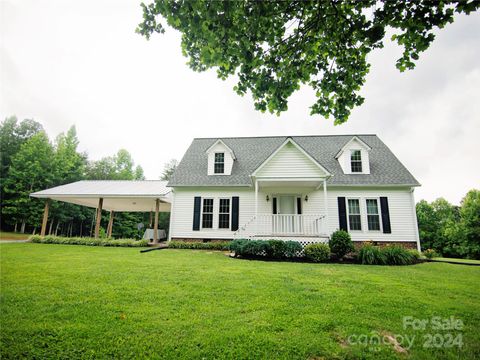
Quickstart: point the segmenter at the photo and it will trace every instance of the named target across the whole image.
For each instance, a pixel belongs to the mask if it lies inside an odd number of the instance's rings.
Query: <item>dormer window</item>
[[[210,175],[231,175],[234,163],[236,159],[235,155],[231,148],[226,145],[221,139],[218,139],[205,151],[208,159],[207,174]]]
[[[214,173],[217,174],[224,174],[225,162],[225,156],[223,152],[221,153],[215,153],[214,164]]]
[[[354,173],[362,173],[362,165],[361,150],[351,150],[351,172]]]
[[[371,150],[371,147],[358,137],[354,136],[351,140],[346,143],[340,150],[335,157],[338,161],[342,169],[344,174],[370,174],[370,158],[369,154]]]

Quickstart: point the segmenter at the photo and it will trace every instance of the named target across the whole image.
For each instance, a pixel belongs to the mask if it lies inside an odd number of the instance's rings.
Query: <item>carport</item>
[[[171,190],[166,187],[167,181],[151,180],[138,180],[133,181],[119,180],[84,180],[55,187],[30,194],[33,197],[46,199],[41,230],[41,237],[46,234],[50,201],[53,200],[65,202],[97,209],[96,215],[95,238],[98,238],[99,234],[102,210],[110,211],[110,216],[107,231],[107,236],[111,237],[115,212],[155,212],[154,222],[153,241],[158,243],[158,222],[159,212],[170,212],[171,206]]]

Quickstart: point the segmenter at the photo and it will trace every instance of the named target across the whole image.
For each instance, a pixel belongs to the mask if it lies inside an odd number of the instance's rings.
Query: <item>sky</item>
[[[158,179],[166,162],[173,158],[180,160],[194,137],[339,134],[377,134],[390,148],[422,185],[415,193],[416,199],[433,200],[442,196],[456,205],[471,188],[480,188],[479,144],[480,136],[480,13],[457,17],[454,23],[436,32],[437,36],[430,49],[422,53],[415,70],[401,73],[394,66],[401,53],[401,48],[391,42],[368,56],[372,66],[361,94],[366,98],[364,105],[354,109],[347,124],[333,126],[333,119],[309,115],[309,107],[316,101],[313,91],[305,86],[290,98],[288,111],[279,116],[255,111],[250,96],[239,97],[232,89],[235,84],[234,77],[224,81],[217,79],[214,69],[201,73],[192,72],[186,65],[187,59],[181,54],[179,33],[169,28],[165,35],[154,35],[149,41],[134,32],[142,17],[140,1],[132,0],[0,0],[0,118],[15,115],[20,119],[31,118],[41,122],[51,139],[75,124],[80,142],[80,150],[88,153],[90,159],[96,160],[125,148],[143,168],[147,179]]]

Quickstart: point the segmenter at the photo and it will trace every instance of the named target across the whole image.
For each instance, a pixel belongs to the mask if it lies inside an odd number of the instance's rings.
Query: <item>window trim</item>
[[[361,149],[350,149],[350,173],[353,174],[363,174],[364,172],[363,160],[362,151]],[[354,161],[356,163],[360,163],[360,165],[361,171],[353,171],[353,165]],[[353,152],[357,152],[357,150],[360,154],[360,160],[352,160]]]
[[[214,228],[214,223],[215,215],[214,217],[215,209],[215,198],[211,197],[202,197],[201,208],[200,227],[201,230],[206,229],[213,230]],[[204,201],[207,200],[212,200],[212,210],[211,214],[210,212],[206,213],[212,215],[212,226],[210,227],[205,227],[203,226],[204,222],[203,223],[204,209]]]
[[[347,223],[348,231],[351,232],[364,232],[363,220],[362,211],[362,204],[361,197],[345,197],[346,201],[346,205]],[[358,200],[359,210],[359,214],[352,214],[355,215],[359,215],[360,217],[360,229],[351,229],[350,222],[350,217],[349,200]]]
[[[225,152],[216,152],[214,153],[213,170],[213,174],[216,175],[220,175],[225,174]],[[218,172],[216,171],[216,167],[217,163],[219,165],[221,164],[223,168],[222,170],[223,170],[222,172]],[[223,156],[223,161],[221,162],[217,161],[217,154],[222,154]]]
[[[364,198],[365,202],[365,215],[367,227],[367,231],[376,232],[383,232],[383,227],[381,215],[381,206],[379,197],[366,197]],[[376,216],[378,217],[379,223],[379,229],[377,230],[373,229],[372,231],[369,227],[368,220],[368,216],[371,215],[376,215],[374,214],[370,214],[368,213],[368,209],[367,200],[375,200],[377,203],[377,212]]]
[[[218,220],[217,227],[218,230],[230,230],[231,228],[232,220],[231,222],[232,212],[232,198],[230,197],[219,197],[218,200],[218,211],[217,216]],[[220,227],[220,215],[224,214],[228,214],[227,213],[221,212],[220,209],[221,204],[221,200],[228,200],[229,202],[229,209],[228,216],[229,226],[224,228],[222,227]]]

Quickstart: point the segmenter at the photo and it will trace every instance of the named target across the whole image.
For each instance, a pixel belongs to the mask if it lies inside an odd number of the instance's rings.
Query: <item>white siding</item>
[[[328,189],[329,224],[328,227],[331,232],[339,228],[338,205],[337,197],[356,198],[360,199],[362,227],[362,231],[350,231],[353,241],[363,241],[367,240],[380,241],[417,241],[416,233],[417,231],[412,215],[412,210],[415,205],[412,201],[411,193],[409,188],[399,189],[367,188],[361,189],[339,187]],[[381,231],[368,231],[365,199],[370,198],[376,198],[386,196],[388,199],[391,227],[392,234],[386,234]]]
[[[174,196],[175,200],[173,204],[172,211],[175,221],[171,226],[172,230],[171,238],[191,238],[226,239],[233,238],[233,231],[226,229],[218,229],[218,210],[219,199],[222,198],[237,196],[239,197],[239,224],[240,226],[248,222],[252,217],[254,213],[254,191],[250,188],[177,188],[174,189]],[[192,231],[193,222],[194,196],[200,196],[203,198],[214,198],[214,212],[213,216],[214,220],[213,229],[203,229],[196,231]]]
[[[353,241],[373,240],[378,241],[417,241],[417,230],[414,215],[414,201],[409,188],[364,188],[330,187],[327,189],[328,211],[327,217],[328,223],[328,233],[330,234],[339,228],[338,206],[337,197],[343,196],[347,198],[352,197],[360,199],[362,216],[362,231],[350,231]],[[253,188],[178,188],[174,189],[174,201],[172,205],[172,212],[171,237],[188,238],[229,239],[233,237],[233,231],[216,228],[218,223],[218,199],[228,197],[239,196],[239,226],[245,225],[255,214],[255,194]],[[258,214],[272,214],[272,196],[280,194],[288,194],[302,196],[303,214],[325,214],[324,205],[323,189],[317,190],[302,188],[286,187],[282,188],[261,188],[258,195]],[[392,234],[385,234],[380,231],[367,231],[365,198],[377,198],[381,196],[388,197]],[[192,231],[193,217],[193,205],[195,196],[214,198],[214,228]],[[268,194],[271,201],[265,201]],[[305,201],[305,195],[308,195],[308,201]]]
[[[317,164],[316,164],[303,153],[296,146],[291,143],[287,143],[266,163],[263,166],[257,173],[257,177],[320,177],[325,176],[325,172],[321,170]]]
[[[234,160],[229,150],[220,142],[211,148],[208,153],[208,169],[206,169],[209,175],[217,175],[221,176],[226,175],[230,175],[232,170]],[[215,153],[224,152],[224,174],[214,174],[214,164],[215,154]]]

